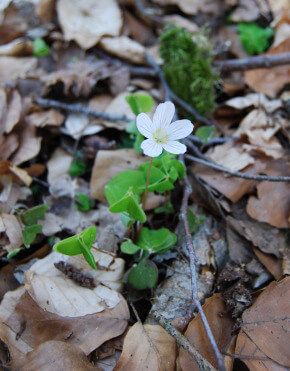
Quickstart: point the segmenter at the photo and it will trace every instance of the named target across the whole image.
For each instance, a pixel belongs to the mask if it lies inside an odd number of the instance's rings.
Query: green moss
[[[218,75],[213,71],[211,66],[212,60],[212,53],[211,46],[204,33],[197,34],[194,42],[192,39],[192,35],[185,29],[171,25],[165,27],[160,39],[160,54],[164,61],[163,69],[165,77],[173,91],[181,98],[193,107],[202,115],[213,112],[215,105],[215,85],[218,81]]]

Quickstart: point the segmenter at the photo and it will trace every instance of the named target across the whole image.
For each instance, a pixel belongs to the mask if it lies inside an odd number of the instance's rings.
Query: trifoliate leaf
[[[90,198],[85,195],[81,193],[80,193],[76,195],[78,202],[75,202],[75,204],[76,208],[80,211],[87,211],[91,210],[91,202]]]
[[[136,199],[138,196],[134,195],[130,190],[122,199],[118,201],[109,208],[109,211],[113,213],[117,213],[126,212],[128,213],[130,217],[143,223],[146,221],[146,215]]]
[[[34,56],[39,57],[44,57],[49,54],[50,50],[49,46],[46,43],[42,38],[36,38],[33,42],[33,52]]]
[[[68,171],[69,175],[74,176],[79,176],[85,173],[86,169],[86,164],[82,161],[73,161]]]
[[[132,255],[139,251],[140,249],[140,247],[132,242],[132,240],[130,240],[123,242],[121,245],[121,250],[123,253]]]
[[[31,225],[36,224],[39,219],[44,220],[45,218],[45,214],[48,208],[48,205],[46,204],[42,204],[29,209],[24,211],[20,214],[20,216],[24,224],[28,226]]]
[[[143,249],[149,251],[150,253],[154,253],[163,252],[171,248],[176,243],[177,239],[176,235],[168,230],[167,228],[162,228],[158,230],[150,230],[146,227],[143,227],[139,235],[137,245]]]
[[[84,242],[84,241],[83,237],[79,235],[78,237],[78,241],[80,244],[80,248],[83,255],[88,264],[94,269],[96,270],[97,268],[96,264],[95,259],[91,251],[90,250],[91,246],[87,246]]]
[[[154,102],[151,96],[150,95],[140,94],[132,94],[126,97],[127,104],[128,103],[129,104],[131,109],[136,116],[142,112],[148,113],[146,112],[148,112],[153,108]]]
[[[210,126],[204,126],[200,127],[196,130],[195,135],[199,138],[206,144],[208,141],[208,140],[212,138],[216,131],[214,127]]]

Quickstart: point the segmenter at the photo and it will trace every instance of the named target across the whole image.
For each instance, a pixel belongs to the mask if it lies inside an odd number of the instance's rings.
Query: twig
[[[158,312],[156,311],[155,311],[151,313],[151,315],[168,333],[176,339],[177,343],[185,349],[192,356],[199,366],[200,370],[215,370],[215,369],[196,349],[189,341],[188,339],[177,330],[175,328],[167,319]]]
[[[189,135],[187,138],[191,140],[194,143],[198,145],[208,146],[212,146],[218,144],[222,144],[226,142],[233,142],[237,140],[237,138],[229,137],[222,137],[209,139],[208,142],[204,143],[204,141],[199,138],[195,135]]]
[[[213,64],[214,66],[219,67],[222,72],[242,71],[260,68],[269,68],[277,66],[282,65],[290,64],[290,52],[282,53],[269,55],[257,56],[247,58],[243,59],[233,59],[222,61],[214,61]]]
[[[189,254],[191,275],[192,296],[193,302],[196,307],[198,311],[202,321],[210,343],[212,348],[220,371],[225,371],[225,369],[223,357],[219,350],[212,332],[199,300],[198,295],[197,281],[196,264],[196,257],[190,231],[189,223],[187,217],[188,202],[190,194],[193,193],[188,179],[186,174],[185,179],[185,188],[180,211],[180,217],[182,221],[184,226],[185,232],[186,243]]]
[[[119,121],[128,122],[132,121],[130,118],[124,115],[113,115],[103,112],[95,111],[88,108],[80,104],[70,104],[57,101],[50,99],[44,99],[39,97],[35,97],[34,102],[43,107],[55,108],[64,110],[70,112],[83,114],[88,115],[102,119],[104,119],[110,121]]]
[[[147,61],[155,70],[165,90],[165,100],[169,100],[171,99],[192,115],[200,122],[201,122],[207,125],[215,125],[215,123],[207,118],[201,115],[191,106],[176,95],[170,88],[165,78],[161,69],[157,63],[155,62],[153,58],[146,53],[145,57]]]
[[[164,20],[160,17],[150,13],[150,11],[149,11],[145,8],[140,0],[134,0],[134,3],[137,10],[145,17],[151,21],[152,21],[156,23],[161,26],[165,24]]]
[[[252,175],[245,173],[231,170],[223,167],[223,166],[210,162],[204,160],[194,156],[189,155],[185,155],[185,158],[195,162],[200,163],[204,165],[225,173],[227,173],[233,176],[246,179],[260,181],[281,182],[286,182],[290,181],[290,176],[278,176],[256,175]]]

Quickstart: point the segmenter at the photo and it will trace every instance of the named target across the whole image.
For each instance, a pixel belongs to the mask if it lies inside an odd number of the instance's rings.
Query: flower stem
[[[144,212],[145,210],[146,204],[146,200],[148,191],[148,187],[150,178],[152,165],[153,159],[152,157],[150,161],[150,162],[147,176],[146,185],[142,200],[142,205]]]

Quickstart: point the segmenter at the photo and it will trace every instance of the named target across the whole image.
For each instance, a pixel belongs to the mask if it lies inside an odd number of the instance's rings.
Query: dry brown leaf
[[[213,160],[216,163],[223,166],[228,169],[233,171],[237,171],[241,170],[245,168],[249,165],[255,162],[253,157],[243,151],[241,147],[230,142],[214,147],[214,149],[208,152],[207,151],[207,156]]]
[[[85,316],[77,317],[60,316],[43,309],[37,304],[26,291],[20,298],[10,316],[3,321],[1,338],[6,338],[6,343],[9,349],[17,348],[20,353],[25,354],[33,348],[37,347],[41,343],[51,340],[65,340],[69,344],[73,344],[82,350],[86,355],[98,347],[104,342],[123,333],[127,326],[127,322],[129,317],[129,312],[127,304],[123,298],[118,294],[121,301],[112,310],[103,302],[104,311],[98,313],[94,312]],[[76,306],[81,298],[84,290],[90,291],[91,308],[96,297],[92,290],[86,289],[75,285],[76,289],[74,298],[70,305]],[[20,331],[25,321],[26,325],[18,340],[15,339],[16,334]],[[52,300],[53,296],[50,296],[47,291],[47,300]],[[67,295],[61,289],[58,295]],[[66,303],[64,296],[64,305]],[[60,308],[62,303],[59,303]],[[69,304],[67,307],[70,310]],[[9,335],[9,341],[7,341]]]
[[[289,80],[290,72],[290,68],[288,64],[283,66],[279,66],[268,69],[260,69],[250,70],[245,72],[245,81],[254,91],[262,93],[272,98],[274,98],[282,87],[286,85]],[[265,55],[277,54],[289,51],[290,47],[290,37],[288,39],[268,51]]]
[[[56,182],[57,181],[66,174],[70,167],[73,157],[64,150],[61,148],[57,148],[52,155],[50,159],[47,163],[48,174],[47,179],[47,180],[50,185]]]
[[[40,127],[44,127],[48,125],[51,126],[60,126],[63,124],[65,116],[63,115],[59,112],[54,109],[51,109],[46,111],[36,112],[26,116],[25,120],[26,119],[27,123],[33,126]]]
[[[14,215],[3,213],[0,217],[1,220],[0,224],[4,225],[4,230],[9,240],[10,244],[9,244],[3,247],[9,252],[20,247],[23,243],[22,228],[18,219],[15,215]]]
[[[120,36],[118,37],[103,37],[100,41],[99,45],[107,52],[115,55],[120,58],[125,59],[133,63],[141,64],[145,62],[144,54],[145,50],[144,46],[126,36]]]
[[[0,124],[3,131],[7,134],[11,132],[15,125],[19,122],[22,108],[22,104],[20,95],[17,90],[7,91],[9,90],[0,89],[0,113],[1,117]]]
[[[250,152],[254,151],[265,154],[267,156],[276,159],[283,157],[285,151],[279,141],[276,137],[272,137],[271,139],[267,140],[263,139],[263,134],[265,134],[265,130],[261,129],[257,129],[249,132],[247,132],[250,144],[243,144],[242,146],[245,150]],[[273,131],[271,131],[272,135]]]
[[[211,186],[216,189],[223,194],[229,199],[233,202],[237,202],[240,199],[247,193],[248,193],[255,183],[255,180],[250,180],[233,177],[225,175],[221,172],[214,170],[202,165],[194,165],[194,171],[196,175],[197,175]],[[255,175],[260,173],[266,167],[265,163],[257,159],[254,164],[246,168],[243,172],[247,174]]]
[[[7,136],[0,136],[0,161],[6,160],[10,158],[10,157],[17,149],[19,145],[19,141],[18,136],[14,134],[11,134]]]
[[[103,126],[95,124],[95,125],[91,124],[90,126],[90,121],[88,116],[83,114],[72,113],[67,116],[67,117],[65,121],[65,127],[68,135],[72,136],[75,139],[80,139],[82,136],[95,134],[103,130]]]
[[[143,325],[137,322],[128,332],[125,338],[123,349],[120,359],[114,369],[116,371],[123,370],[130,371],[141,370],[139,371],[147,370],[166,371],[175,370],[176,346],[175,339],[170,335],[159,325]]]
[[[253,218],[259,221],[267,223],[278,228],[289,228],[289,212],[290,188],[288,183],[284,182],[270,182],[262,181],[257,186],[257,197],[251,196],[248,201],[247,208],[247,213]],[[263,171],[266,174],[270,176],[289,176],[289,167],[285,161],[281,159],[270,162]]]
[[[114,290],[120,291],[122,288],[122,279],[124,274],[125,262],[123,259],[114,256],[104,251],[92,249],[92,253],[95,259],[98,269],[96,270],[92,270],[82,255],[74,256],[68,256],[53,252],[32,265],[29,270],[37,274],[48,276],[53,276],[64,277],[63,273],[56,268],[53,264],[62,261],[73,266],[80,271],[80,273],[93,278],[95,284],[101,283],[101,284]],[[96,249],[98,244],[93,244]]]
[[[251,22],[256,20],[260,15],[260,10],[255,0],[239,0],[239,4],[237,8],[231,13],[230,17],[231,21],[236,22]]]
[[[47,371],[65,370],[76,371],[98,371],[101,369],[94,366],[80,349],[73,345],[62,341],[48,341],[38,346],[35,350],[27,354],[14,359],[6,366],[10,367],[14,370],[25,371],[25,370],[34,371],[40,371],[38,370]]]
[[[31,41],[23,39],[24,38],[20,38],[14,40],[9,43],[0,46],[0,56],[21,56],[32,55],[33,53],[33,44]]]
[[[20,138],[19,148],[18,150],[14,155],[12,159],[12,163],[15,165],[19,165],[37,156],[41,148],[41,144],[42,138],[36,136],[36,127],[34,127],[30,125],[25,125],[21,130],[19,134]]]
[[[242,319],[243,320],[240,333],[238,336],[235,354],[251,369],[268,370],[285,370],[285,367],[290,367],[289,348],[289,331],[290,331],[288,315],[290,310],[289,302],[290,282],[290,277],[287,277],[279,282],[272,282],[259,296],[254,304],[244,312]]]
[[[267,269],[273,276],[276,279],[274,280],[278,280],[282,277],[283,273],[282,268],[282,263],[281,259],[278,259],[274,256],[263,252],[257,248],[254,247],[253,250],[255,254],[259,260]]]
[[[241,97],[236,97],[229,100],[225,102],[225,105],[240,110],[253,106],[258,108],[261,107],[267,112],[272,112],[282,107],[282,103],[281,99],[269,99],[263,94],[255,93],[251,93]]]
[[[234,323],[230,315],[226,314],[227,310],[225,305],[220,295],[221,294],[215,294],[207,300],[203,306],[204,311],[210,326],[213,332],[214,337],[221,352],[227,352],[232,340],[232,334],[231,334]],[[216,360],[199,314],[189,324],[187,329],[184,335],[187,337],[190,342],[200,353],[204,357],[216,368],[217,368]],[[199,370],[198,364],[191,357],[186,350],[180,348],[179,360],[182,371]],[[233,363],[233,358],[225,357],[231,359],[231,366]],[[227,368],[230,370],[232,367]]]
[[[37,58],[29,57],[25,58],[21,58],[5,56],[0,56],[0,85],[4,85],[8,82],[15,82],[19,77],[23,78],[36,69],[38,63]]]
[[[186,14],[192,15],[196,15],[199,11],[203,13],[212,14],[219,14],[221,11],[223,7],[223,1],[207,0],[202,1],[196,0],[152,0],[156,3],[162,5],[172,5],[170,4],[176,5]]]
[[[45,23],[50,22],[54,19],[53,18],[55,10],[55,5],[56,1],[54,0],[38,0],[35,7],[35,13],[38,18],[43,22]]]
[[[173,14],[171,15],[167,15],[163,17],[166,23],[170,23],[175,25],[179,27],[185,28],[188,32],[192,33],[199,32],[200,29],[197,24],[193,22],[188,19],[177,14]]]
[[[121,12],[117,3],[115,0],[106,0],[105,2],[101,0],[88,0],[84,2],[79,0],[59,0],[57,3],[57,10],[59,22],[63,30],[65,41],[75,40],[81,48],[87,49],[92,47],[97,44],[100,39],[103,35],[118,36],[122,25],[122,19]]]
[[[105,185],[115,176],[122,171],[130,169],[135,169],[143,162],[147,160],[139,154],[137,154],[135,150],[122,149],[120,150],[109,150],[105,151],[101,150],[97,154],[93,168],[92,173],[90,184],[90,189],[91,197],[95,198],[102,201],[106,202],[104,190]]]

